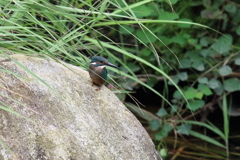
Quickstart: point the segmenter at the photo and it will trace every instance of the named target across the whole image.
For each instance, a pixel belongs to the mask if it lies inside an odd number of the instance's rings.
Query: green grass
[[[165,100],[168,104],[172,105],[161,94],[146,84],[140,81],[126,64],[122,63],[121,59],[110,52],[109,49],[113,49],[118,53],[136,60],[140,63],[152,68],[161,74],[174,84],[177,89],[181,92],[177,85],[161,70],[139,57],[127,51],[116,43],[100,32],[98,30],[100,26],[105,25],[105,23],[119,24],[115,17],[120,17],[130,19],[134,19],[134,22],[144,29],[148,29],[135,15],[131,9],[145,4],[152,1],[142,1],[128,6],[128,4],[124,2],[125,7],[121,8],[115,3],[105,1],[101,2],[96,6],[90,3],[83,1],[78,2],[76,1],[69,2],[63,1],[57,4],[52,4],[47,0],[37,1],[34,0],[25,2],[20,1],[16,2],[6,1],[1,4],[5,6],[2,11],[2,18],[0,21],[0,31],[4,36],[1,45],[1,51],[2,56],[8,57],[17,65],[25,70],[40,81],[49,88],[53,90],[49,85],[20,63],[9,56],[7,53],[16,54],[23,54],[33,56],[47,57],[48,56],[54,59],[61,59],[70,63],[79,65],[85,69],[87,69],[88,64],[86,58],[85,53],[92,56],[98,54],[105,56],[113,57],[123,66],[128,70],[130,74],[119,73],[137,82],[151,90]],[[112,13],[105,12],[111,4],[115,8]],[[151,48],[142,42],[147,47],[159,58],[151,43]],[[102,41],[101,37],[105,38],[112,42],[112,44]],[[89,9],[81,9],[73,6],[76,4]],[[120,24],[127,24],[131,21],[125,21]],[[122,12],[127,14],[127,16],[121,16]],[[135,35],[131,34],[135,38],[141,42]],[[150,20],[143,23],[152,23]],[[155,34],[150,31],[150,33],[157,37]],[[120,74],[116,71],[115,69],[115,74]],[[84,54],[80,51],[84,50]],[[164,21],[159,23],[165,23]]]
[[[169,100],[158,91],[149,85],[139,80],[135,74],[125,61],[127,59],[131,59],[140,64],[143,70],[149,68],[158,74],[165,77],[165,86],[169,80],[184,97],[183,92],[179,87],[162,69],[162,65],[161,61],[167,64],[170,69],[172,67],[159,55],[153,43],[145,43],[139,38],[124,26],[133,25],[140,28],[150,42],[149,33],[166,47],[179,63],[178,59],[174,52],[163,43],[161,39],[148,28],[147,25],[156,24],[163,24],[167,25],[171,23],[182,24],[189,24],[209,29],[219,34],[219,32],[208,27],[197,23],[191,22],[164,20],[141,19],[137,18],[136,14],[132,9],[153,2],[152,0],[143,0],[129,5],[123,0],[121,4],[115,3],[117,1],[87,1],[83,0],[77,1],[54,1],[55,5],[48,0],[29,0],[27,1],[1,1],[0,4],[2,8],[1,12],[0,27],[1,39],[0,48],[0,53],[2,57],[10,58],[14,63],[22,68],[54,92],[50,85],[45,82],[39,77],[28,69],[23,65],[9,56],[11,54],[21,54],[43,58],[50,57],[61,64],[60,60],[76,65],[84,69],[88,68],[90,58],[95,55],[100,55],[108,58],[116,62],[125,69],[127,73],[119,71],[115,69],[111,69],[113,76],[122,77],[130,79],[150,90],[164,100],[166,103],[174,108]],[[106,35],[106,32],[114,32],[121,34],[116,26],[121,26],[131,36],[135,43],[136,48],[141,45],[151,52],[155,56],[157,64],[156,66],[145,60],[124,47],[124,44],[117,42]],[[214,139],[193,131],[190,132],[190,135],[197,137],[207,142],[226,149],[227,156],[229,154],[228,145],[229,124],[226,106],[225,97],[223,102],[224,124],[224,133],[213,125],[194,121],[180,121],[185,123],[202,126],[214,132],[225,141],[225,146]],[[141,111],[133,105],[131,106],[143,117],[147,120],[158,118],[160,122],[162,119],[155,116],[145,110]],[[15,112],[2,102],[0,109],[7,111],[31,121],[30,119]],[[120,90],[122,94],[131,95],[129,91],[125,91],[119,83],[114,81],[113,85]],[[17,78],[20,76],[7,70],[0,70],[9,73]],[[8,97],[6,97],[20,104],[21,103]],[[167,1],[172,9],[171,1]],[[6,146],[1,140],[0,143]],[[181,120],[181,115],[177,113]],[[168,92],[166,87],[165,93]]]

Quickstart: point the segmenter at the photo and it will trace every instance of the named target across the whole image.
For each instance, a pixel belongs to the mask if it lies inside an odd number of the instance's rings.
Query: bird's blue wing
[[[104,78],[106,81],[107,79],[107,75],[108,73],[106,68],[103,68],[102,72],[102,76],[101,74],[102,78]]]

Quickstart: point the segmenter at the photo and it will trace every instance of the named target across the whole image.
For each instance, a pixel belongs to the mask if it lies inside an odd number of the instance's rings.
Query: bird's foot
[[[101,90],[101,88],[100,88],[96,89],[94,90],[97,91]]]

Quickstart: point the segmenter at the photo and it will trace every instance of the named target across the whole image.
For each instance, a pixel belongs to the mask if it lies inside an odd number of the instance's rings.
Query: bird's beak
[[[119,67],[115,65],[108,62],[108,63],[105,64],[105,65],[119,69],[121,69]]]

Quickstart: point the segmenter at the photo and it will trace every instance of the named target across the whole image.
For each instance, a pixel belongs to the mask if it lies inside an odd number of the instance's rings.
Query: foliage
[[[135,20],[130,23],[135,23],[142,27],[147,29],[145,25],[141,22],[139,22],[132,10],[134,8],[140,7],[151,1],[149,0],[143,1],[130,6],[125,2],[119,3],[115,1],[87,1],[83,0],[77,1],[62,1],[40,0],[14,1],[0,1],[1,11],[0,27],[1,35],[0,52],[1,56],[10,58],[17,65],[37,79],[62,98],[50,85],[45,82],[33,72],[27,69],[24,65],[13,59],[8,55],[15,54],[22,54],[44,58],[49,57],[53,58],[56,62],[62,63],[61,60],[81,67],[88,70],[89,62],[89,57],[96,55],[100,55],[108,58],[113,63],[118,63],[124,66],[122,73],[112,69],[111,75],[117,76],[120,74],[144,86],[163,98],[163,96],[149,85],[144,83],[137,78],[134,72],[140,69],[135,67],[135,62],[128,66],[127,59],[134,59],[144,64],[153,70],[162,74],[180,90],[167,74],[147,61],[133,54],[129,51],[120,46],[116,39],[111,37],[115,31],[113,27],[107,27],[106,23],[110,23],[109,25],[116,25],[121,17],[122,18],[126,19],[120,23],[125,24],[130,20],[128,19]],[[2,102],[1,108],[18,116],[23,116],[11,110]],[[9,73],[18,78],[21,76],[6,70]],[[22,103],[16,100],[12,100],[25,107]],[[114,85],[117,86],[121,89],[121,85],[117,83]],[[124,94],[128,94],[128,92],[124,90]],[[4,143],[0,139],[0,143],[4,145]],[[109,9],[113,11],[109,14]],[[172,104],[165,99],[170,105]],[[133,34],[131,35],[137,39]]]
[[[122,90],[127,90],[118,95],[123,101],[130,92],[142,87],[150,90],[165,100],[154,114],[144,110],[140,110],[132,104],[128,104],[131,110],[147,121],[151,129],[156,132],[153,139],[157,147],[162,154],[166,154],[167,149],[163,141],[173,133],[183,136],[190,135],[201,139],[212,144],[226,149],[226,153],[221,157],[226,158],[228,154],[228,129],[229,125],[227,112],[226,93],[240,90],[240,82],[236,77],[236,72],[240,64],[239,45],[240,26],[240,10],[238,1],[210,0],[185,1],[173,0],[159,0],[127,1],[121,0],[107,1],[62,1],[40,0],[29,0],[25,1],[1,1],[0,29],[1,33],[1,56],[7,56],[11,54],[24,54],[33,56],[52,57],[61,64],[61,60],[87,69],[89,61],[88,57],[99,55],[106,57],[113,63],[121,65],[121,73],[112,68],[110,74],[116,79],[109,82]],[[209,122],[205,123],[187,120],[202,112],[221,99],[224,101],[224,132]],[[195,126],[200,126],[212,131],[225,141],[225,145],[206,135],[195,131]],[[163,91],[158,91],[153,87],[163,81],[165,82]],[[33,72],[27,71],[34,76],[41,81]],[[213,156],[219,153],[211,151]],[[20,63],[15,63],[26,70]],[[50,88],[46,82],[41,82]],[[0,107],[6,110],[7,106]],[[181,86],[181,89],[177,85]]]
[[[147,29],[130,25],[119,26],[121,43],[127,42],[132,44],[128,39],[133,33],[140,41],[134,41],[133,45],[136,46],[134,50],[127,46],[123,48],[133,52],[138,56],[142,58],[163,70],[166,74],[170,75],[175,83],[179,84],[182,88],[183,95],[177,90],[172,93],[166,94],[165,97],[172,97],[173,106],[169,107],[162,105],[149,122],[150,129],[157,132],[154,139],[159,140],[169,136],[172,130],[176,130],[178,134],[195,136],[215,145],[226,148],[226,152],[225,156],[228,157],[228,129],[229,125],[227,109],[223,110],[224,114],[224,123],[225,131],[218,131],[216,134],[220,136],[225,142],[225,146],[213,139],[201,133],[194,132],[192,127],[186,127],[189,121],[185,121],[186,125],[173,122],[179,114],[181,119],[189,119],[206,110],[210,110],[217,102],[222,100],[224,94],[231,92],[239,91],[240,84],[238,71],[240,62],[239,45],[239,27],[240,5],[238,1],[213,1],[209,0],[199,1],[177,1],[172,2],[175,13],[171,12],[162,1],[156,1],[133,10],[140,13],[135,15],[140,19],[162,20],[163,23],[146,23]],[[138,68],[135,72],[139,78],[141,78],[153,87],[162,80],[161,74],[141,64],[135,62],[133,68]],[[214,32],[206,28],[193,26],[193,23],[185,23],[169,24],[170,20],[201,23],[221,32]],[[217,128],[212,125],[203,127],[213,130]],[[158,55],[149,51],[150,47],[154,48]],[[172,82],[168,82],[168,86],[165,91],[171,89]],[[128,86],[137,87],[133,81],[130,85],[128,81]],[[132,59],[126,59],[126,63],[133,63]],[[143,9],[147,13],[140,14]],[[165,127],[171,123],[172,127]],[[186,103],[185,98],[190,102]],[[140,70],[143,66],[144,70]],[[204,123],[199,122],[199,125]],[[152,78],[147,79],[148,76]],[[139,115],[143,118],[146,117]]]

